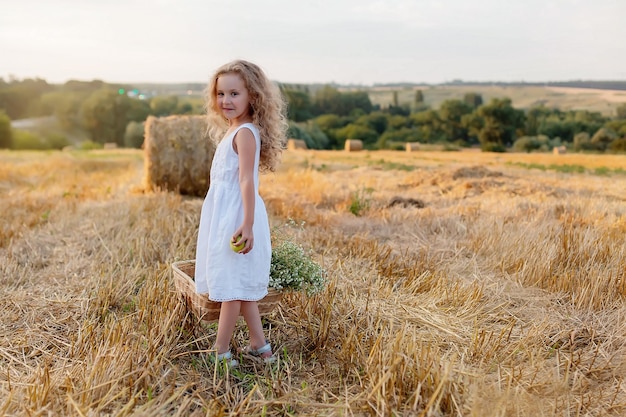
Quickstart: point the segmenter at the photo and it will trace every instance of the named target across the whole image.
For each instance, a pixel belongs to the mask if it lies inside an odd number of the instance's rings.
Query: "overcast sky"
[[[286,0],[0,0],[0,77],[40,77],[55,83],[73,79],[87,80],[100,79],[109,82],[204,82],[215,68],[231,59],[242,58],[257,62],[273,80],[297,83],[330,82],[367,84],[407,81],[437,83],[458,79],[481,81],[554,81],[578,79],[626,80],[626,0]]]

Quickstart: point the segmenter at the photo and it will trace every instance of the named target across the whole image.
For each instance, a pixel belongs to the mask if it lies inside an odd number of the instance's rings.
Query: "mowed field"
[[[216,333],[215,324],[198,322],[180,301],[173,284],[171,262],[193,258],[202,199],[163,192],[142,192],[143,157],[139,150],[65,153],[0,152],[0,415],[152,416],[291,415],[340,416],[626,416],[626,156],[497,154],[473,152],[396,152],[286,151],[279,172],[263,176],[261,188],[276,236],[297,240],[329,271],[326,290],[313,298],[289,293],[263,323],[280,359],[271,367],[244,358],[239,369],[229,370],[206,361]],[[237,328],[234,349],[248,342],[244,325]]]
[[[514,107],[520,109],[526,109],[536,106],[544,106],[548,108],[557,108],[564,111],[581,109],[598,112],[606,116],[614,116],[616,107],[626,102],[626,91],[620,90],[611,90],[561,87],[477,85],[477,86],[447,85],[443,86],[427,86],[412,88],[393,89],[388,87],[374,87],[368,90],[371,101],[384,107],[388,106],[392,103],[394,90],[398,91],[398,99],[400,104],[413,104],[415,90],[420,89],[423,93],[425,103],[433,108],[438,109],[443,100],[456,99],[462,100],[466,93],[477,93],[482,95],[484,104],[495,98],[510,98]]]

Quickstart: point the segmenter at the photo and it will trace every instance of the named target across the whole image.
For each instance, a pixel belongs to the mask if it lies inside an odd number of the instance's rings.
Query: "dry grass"
[[[201,200],[168,193],[141,193],[142,159],[138,152],[112,151],[68,154],[0,153],[0,257],[0,287],[4,297],[0,309],[0,415],[50,415],[217,416],[222,415],[617,416],[626,414],[625,280],[626,276],[626,177],[615,170],[626,169],[626,157],[412,152],[286,152],[280,172],[262,177],[262,191],[275,227],[313,250],[313,256],[331,272],[328,289],[313,299],[289,294],[264,324],[281,360],[270,368],[244,359],[241,369],[228,371],[205,360],[215,336],[216,326],[197,323],[185,310],[174,289],[169,265],[176,260],[193,258]],[[524,168],[516,163],[559,163],[588,166],[591,172],[573,174]],[[613,173],[602,176],[591,174],[593,167],[611,167]],[[238,327],[235,344],[246,343],[245,326]],[[351,212],[356,198],[362,200],[357,215]],[[285,225],[290,218],[303,227]]]

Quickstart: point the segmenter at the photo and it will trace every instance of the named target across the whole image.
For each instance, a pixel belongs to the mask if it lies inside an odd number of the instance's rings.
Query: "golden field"
[[[514,154],[467,152],[396,152],[286,151],[280,171],[262,177],[261,189],[276,232],[300,242],[329,271],[327,290],[312,298],[289,293],[265,321],[266,331],[280,358],[272,367],[245,360],[237,370],[227,370],[205,360],[216,334],[215,324],[199,323],[187,311],[174,288],[170,264],[176,260],[193,259],[202,200],[163,192],[142,192],[143,158],[141,152],[117,150],[68,153],[0,152],[0,291],[0,415],[49,416],[219,416],[223,415],[406,416],[621,416],[626,414],[626,156]],[[244,325],[237,328],[234,348],[247,342]]]
[[[616,107],[626,102],[626,91],[618,90],[540,86],[498,85],[439,85],[437,86],[429,86],[407,87],[401,89],[381,86],[370,88],[368,92],[372,103],[386,107],[393,103],[393,91],[398,91],[399,103],[413,103],[415,90],[422,90],[426,104],[433,108],[439,108],[443,101],[453,99],[462,99],[466,93],[477,93],[481,95],[485,104],[495,98],[510,98],[513,106],[519,109],[526,109],[537,106],[543,106],[547,108],[557,108],[564,111],[586,110],[600,113],[606,116],[614,116]]]

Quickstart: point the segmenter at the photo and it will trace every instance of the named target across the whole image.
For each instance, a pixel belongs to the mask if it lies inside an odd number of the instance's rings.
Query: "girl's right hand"
[[[240,227],[233,235],[231,238],[231,245],[241,245],[241,242],[245,244],[241,249],[236,252],[242,254],[247,254],[252,250],[254,241],[253,234],[251,228]]]

